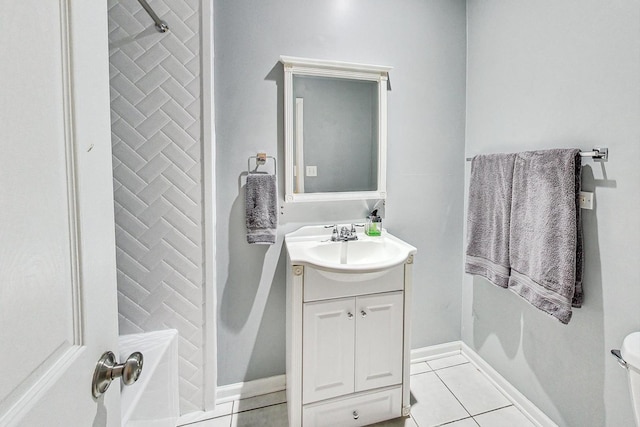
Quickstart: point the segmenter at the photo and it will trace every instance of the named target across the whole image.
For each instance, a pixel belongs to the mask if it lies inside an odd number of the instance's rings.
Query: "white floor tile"
[[[470,414],[473,415],[510,405],[512,403],[495,388],[485,376],[478,370],[471,363],[461,365],[443,369],[436,372],[437,374]]]
[[[428,361],[429,366],[434,370],[436,370],[462,364],[469,363],[468,359],[466,359],[462,354],[456,355]]]
[[[218,404],[213,411],[204,412],[200,411],[189,413],[181,416],[178,420],[177,425],[179,426],[188,424],[204,420],[206,420],[231,414],[233,409],[233,402],[225,402],[227,403]]]
[[[233,413],[242,412],[277,404],[286,403],[286,391],[279,391],[281,392],[276,392],[235,401],[233,407]]]
[[[474,420],[473,418],[467,418],[462,420],[447,424],[441,427],[478,427],[478,425]],[[516,426],[512,426],[510,427],[514,427]]]
[[[287,404],[279,404],[277,405],[269,406],[262,408],[244,412],[232,414],[231,427],[288,427]]]
[[[425,362],[417,362],[419,363],[414,363],[410,365],[410,375],[414,375],[426,372],[428,372],[432,371],[431,367]]]
[[[374,424],[369,425],[368,427],[418,427],[415,421],[410,417],[403,417],[399,418],[395,418],[390,420],[384,421]]]
[[[509,407],[486,413],[478,415],[474,417],[480,427],[534,427],[534,424],[526,417],[514,406],[509,406]]]
[[[232,415],[228,415],[226,416],[220,417],[212,419],[201,421],[193,424],[189,424],[189,427],[230,427],[231,423]]]
[[[469,417],[467,412],[453,395],[433,372],[428,372],[423,374],[417,375],[411,377],[411,385],[412,401],[411,416],[420,427],[438,426],[444,423],[453,421]]]

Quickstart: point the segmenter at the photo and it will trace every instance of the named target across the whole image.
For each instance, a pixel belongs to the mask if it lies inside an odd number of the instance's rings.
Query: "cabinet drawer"
[[[311,427],[362,426],[401,416],[402,396],[402,390],[400,386],[391,389],[358,395],[329,402],[307,405],[303,406],[303,427]]]
[[[310,301],[384,292],[398,290],[402,290],[404,286],[404,265],[402,264],[391,269],[378,272],[360,273],[341,273],[331,272],[305,267],[304,280],[304,302]]]

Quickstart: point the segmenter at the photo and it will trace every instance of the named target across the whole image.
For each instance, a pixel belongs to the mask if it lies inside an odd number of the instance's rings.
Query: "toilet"
[[[620,351],[612,350],[612,353],[619,358],[619,363],[627,369],[630,390],[636,425],[640,427],[640,332],[634,332],[625,337]]]

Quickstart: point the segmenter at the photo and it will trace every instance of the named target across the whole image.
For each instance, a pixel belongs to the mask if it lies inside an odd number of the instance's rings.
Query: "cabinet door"
[[[357,320],[355,357],[356,355],[355,391],[360,391],[402,383],[403,355],[403,292],[398,292],[356,297],[356,311]]]
[[[334,300],[309,303],[304,303],[303,314],[303,400],[304,404],[336,396],[352,393],[354,389],[354,365],[355,303],[354,297]]]

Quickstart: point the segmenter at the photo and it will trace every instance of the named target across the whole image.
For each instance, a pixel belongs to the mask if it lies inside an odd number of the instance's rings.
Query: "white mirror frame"
[[[392,67],[376,65],[371,65],[285,56],[279,57],[284,67],[284,108],[285,130],[285,202],[294,202],[377,199],[386,199],[387,131],[387,90],[388,74]],[[294,146],[294,123],[293,116],[296,111],[292,97],[293,91],[293,79],[294,75],[374,81],[378,84],[378,183],[377,191],[334,192],[300,193],[294,193],[294,176],[293,172],[295,161],[293,154]]]

